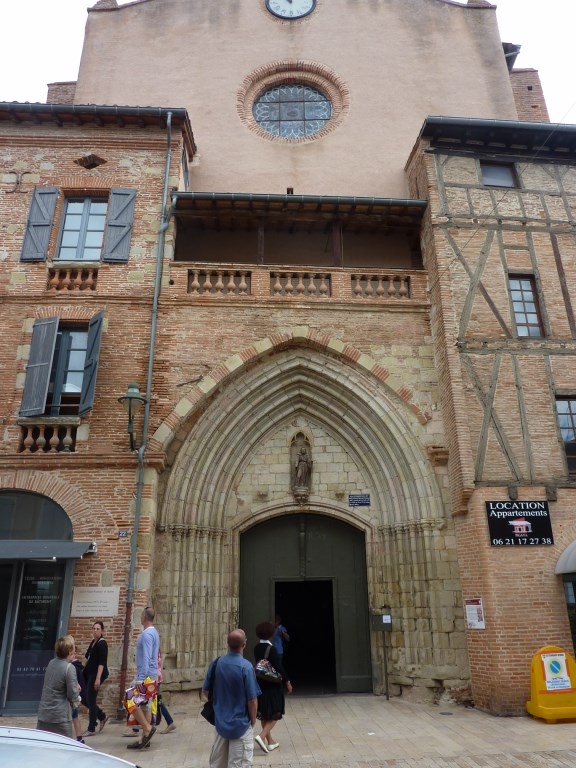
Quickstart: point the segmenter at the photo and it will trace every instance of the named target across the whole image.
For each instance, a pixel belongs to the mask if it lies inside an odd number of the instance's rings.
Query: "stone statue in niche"
[[[309,488],[310,473],[312,465],[312,461],[308,455],[305,448],[301,448],[297,457],[296,466],[295,487],[299,488],[304,487]]]
[[[292,470],[292,491],[298,503],[304,503],[308,498],[310,492],[312,468],[313,462],[311,456],[310,446],[305,436],[300,433],[296,437],[293,442],[291,448]]]

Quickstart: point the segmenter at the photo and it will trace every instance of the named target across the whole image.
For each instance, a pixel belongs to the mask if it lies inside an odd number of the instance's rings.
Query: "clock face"
[[[266,5],[269,11],[276,16],[285,19],[298,19],[311,13],[314,9],[316,4],[316,0],[266,0]]]

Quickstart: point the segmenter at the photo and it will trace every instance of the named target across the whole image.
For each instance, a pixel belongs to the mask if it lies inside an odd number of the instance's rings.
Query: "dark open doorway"
[[[294,687],[294,694],[324,694],[336,692],[336,664],[334,618],[333,583],[331,579],[321,580],[291,581],[276,581],[275,586],[275,612],[282,618],[282,623],[287,629],[290,640],[284,647],[284,663]]]

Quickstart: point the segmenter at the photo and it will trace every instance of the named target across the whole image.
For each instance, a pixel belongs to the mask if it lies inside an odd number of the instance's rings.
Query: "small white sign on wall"
[[[114,617],[118,615],[119,605],[119,586],[112,586],[110,587],[74,587],[71,612],[71,617],[90,617],[95,619],[103,617]]]
[[[475,630],[485,629],[485,619],[482,598],[471,598],[465,600],[465,605],[466,623],[468,629],[477,629]]]

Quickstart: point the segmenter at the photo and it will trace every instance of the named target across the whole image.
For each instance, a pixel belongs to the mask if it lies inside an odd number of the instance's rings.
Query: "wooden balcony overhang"
[[[200,227],[204,229],[229,230],[239,229],[246,231],[272,227],[277,231],[289,231],[295,227],[305,227],[309,231],[322,231],[333,223],[339,223],[342,231],[351,230],[358,232],[398,232],[413,233],[419,231],[422,217],[427,205],[427,200],[363,197],[229,193],[178,192],[172,194],[172,211],[179,227],[184,229]]]

